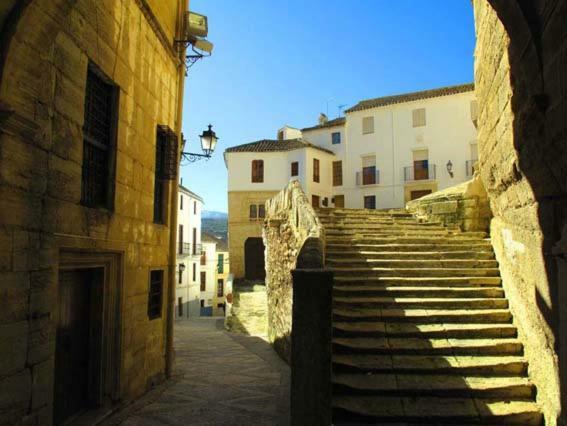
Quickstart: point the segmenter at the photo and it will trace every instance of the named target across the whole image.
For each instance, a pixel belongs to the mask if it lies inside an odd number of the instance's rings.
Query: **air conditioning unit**
[[[185,12],[185,20],[184,24],[185,30],[185,40],[189,40],[193,39],[197,37],[207,37],[208,33],[208,21],[206,16],[189,11]]]

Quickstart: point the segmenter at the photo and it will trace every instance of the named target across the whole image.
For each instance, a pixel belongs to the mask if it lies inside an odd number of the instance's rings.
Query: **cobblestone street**
[[[226,332],[223,328],[223,319],[201,318],[176,322],[175,339],[176,363],[174,378],[168,383],[153,390],[141,399],[106,421],[104,425],[231,425],[289,425],[289,368],[275,353],[269,344],[260,338]]]

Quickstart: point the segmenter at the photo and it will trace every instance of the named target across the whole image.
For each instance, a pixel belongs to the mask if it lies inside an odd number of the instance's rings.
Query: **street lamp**
[[[186,152],[182,152],[182,158],[191,163],[199,160],[204,158],[209,159],[214,151],[215,150],[218,139],[215,132],[212,129],[212,125],[208,124],[208,129],[203,131],[201,135],[199,135],[201,143],[203,154],[194,153]],[[184,146],[186,141],[183,141]]]

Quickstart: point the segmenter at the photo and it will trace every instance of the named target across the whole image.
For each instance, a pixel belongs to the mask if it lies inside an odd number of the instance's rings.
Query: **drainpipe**
[[[177,178],[172,184],[171,192],[170,217],[169,266],[168,283],[167,306],[166,337],[165,372],[167,378],[171,378],[173,370],[174,356],[173,333],[174,335],[174,309],[175,301],[177,246],[176,236],[177,232],[178,189],[178,183]],[[179,143],[178,159],[180,155],[182,138],[181,140],[185,70],[185,48],[179,52],[178,71],[178,81],[177,108],[175,128]],[[179,0],[177,36],[179,38],[183,29],[184,12],[188,9],[189,0]],[[177,175],[179,176],[180,168],[178,161],[177,168]]]

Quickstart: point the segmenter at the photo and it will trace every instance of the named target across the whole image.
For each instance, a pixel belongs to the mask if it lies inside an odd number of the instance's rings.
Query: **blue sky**
[[[190,69],[185,84],[183,130],[188,143],[186,150],[200,152],[198,135],[211,123],[220,139],[212,159],[191,164],[182,169],[183,184],[203,196],[206,210],[227,211],[227,175],[222,153],[227,147],[266,138],[275,138],[277,129],[285,124],[300,128],[315,124],[319,113],[328,111],[330,118],[336,117],[341,103],[349,106],[363,99],[473,81],[474,26],[471,0],[190,0],[190,10],[209,16],[209,39],[215,46],[212,56],[200,61]]]

